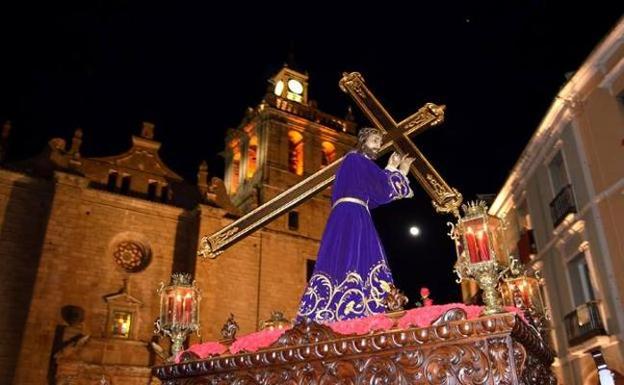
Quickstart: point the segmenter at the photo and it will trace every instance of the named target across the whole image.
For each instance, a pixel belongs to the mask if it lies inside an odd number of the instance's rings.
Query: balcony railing
[[[582,343],[593,337],[603,335],[607,335],[606,331],[603,325],[598,306],[598,301],[591,301],[579,306],[573,311],[565,316],[564,320],[569,346],[574,346]]]
[[[565,219],[568,214],[574,213],[578,212],[575,203],[574,193],[570,184],[569,184],[564,187],[561,190],[556,196],[550,203],[550,208],[551,216],[553,223],[554,227],[556,227]]]

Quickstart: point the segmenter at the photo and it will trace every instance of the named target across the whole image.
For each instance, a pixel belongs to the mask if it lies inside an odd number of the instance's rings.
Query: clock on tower
[[[273,93],[277,96],[303,104],[307,104],[308,100],[307,96],[308,92],[308,76],[298,72],[285,66],[279,72],[272,80],[274,85]]]

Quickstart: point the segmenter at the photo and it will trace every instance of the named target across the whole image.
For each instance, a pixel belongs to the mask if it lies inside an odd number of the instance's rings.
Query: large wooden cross
[[[378,155],[382,155],[392,148],[401,155],[407,154],[415,159],[411,166],[410,171],[432,199],[433,204],[437,212],[457,215],[462,201],[462,196],[458,191],[447,184],[410,139],[410,135],[422,132],[427,128],[438,124],[444,120],[444,107],[428,103],[414,114],[399,123],[396,122],[366,86],[363,78],[358,72],[347,74],[345,73],[340,81],[340,88],[352,97],[374,126],[386,133]],[[345,157],[342,157],[270,200],[211,235],[202,237],[198,255],[207,258],[214,258],[243,238],[271,221],[278,216],[298,206],[331,184],[335,177],[335,172]]]

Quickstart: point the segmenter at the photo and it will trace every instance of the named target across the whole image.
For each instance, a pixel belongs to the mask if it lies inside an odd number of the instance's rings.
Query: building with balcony
[[[556,370],[561,384],[598,384],[598,372],[589,351],[601,350],[607,365],[619,372],[624,372],[624,280],[620,277],[624,272],[624,19],[621,19],[558,93],[490,208],[490,213],[504,218],[507,224],[506,241],[511,251],[531,270],[541,270],[546,282],[542,293],[551,314],[551,342],[557,353]]]

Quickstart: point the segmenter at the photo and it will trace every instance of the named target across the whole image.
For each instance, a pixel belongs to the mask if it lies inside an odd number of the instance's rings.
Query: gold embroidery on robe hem
[[[361,317],[384,312],[386,308],[382,301],[390,289],[391,277],[390,271],[385,261],[381,261],[371,267],[365,279],[356,271],[348,272],[344,280],[339,283],[334,282],[325,272],[316,273],[311,277],[305,292],[301,307],[298,312],[298,317],[310,318],[317,322],[328,322]]]

